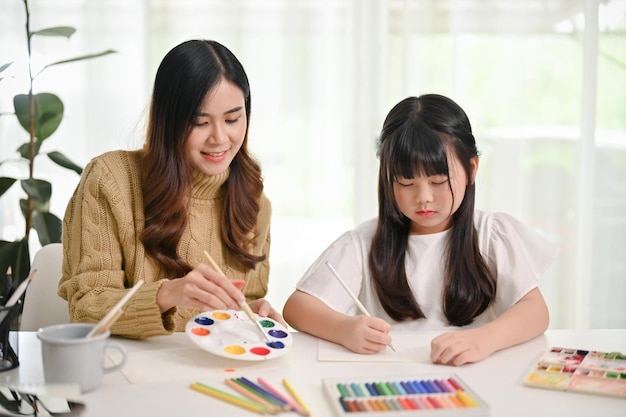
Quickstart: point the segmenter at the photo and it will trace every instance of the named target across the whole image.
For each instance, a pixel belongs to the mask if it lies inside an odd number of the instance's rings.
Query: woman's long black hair
[[[167,53],[157,71],[152,96],[147,133],[147,140],[143,150],[145,228],[142,233],[141,238],[147,253],[171,276],[181,276],[193,269],[177,254],[177,246],[188,220],[188,207],[190,195],[192,169],[186,160],[185,144],[192,129],[194,120],[207,94],[215,89],[222,79],[226,79],[240,88],[244,96],[247,127],[242,145],[231,163],[229,176],[222,188],[224,204],[221,216],[221,234],[222,240],[234,257],[243,265],[243,269],[254,269],[257,263],[265,259],[266,254],[254,255],[253,250],[257,236],[256,226],[263,186],[260,166],[250,153],[247,146],[251,107],[251,97],[248,79],[241,63],[229,49],[215,41],[198,39],[183,42]]]
[[[399,209],[394,196],[393,185],[398,177],[413,178],[420,176],[449,175],[448,158],[452,153],[460,162],[468,179],[465,196],[457,211],[452,214],[452,226],[444,257],[445,267],[443,289],[443,311],[450,325],[461,326],[469,324],[488,307],[495,297],[496,281],[479,251],[477,235],[474,224],[475,186],[472,176],[471,159],[479,156],[468,117],[460,106],[446,96],[434,94],[405,98],[391,109],[385,121],[378,141],[378,154],[380,161],[378,194],[379,208],[378,222],[369,256],[369,265],[377,294],[384,309],[391,318],[397,321],[426,318],[411,291],[405,269],[405,261],[411,222]]]

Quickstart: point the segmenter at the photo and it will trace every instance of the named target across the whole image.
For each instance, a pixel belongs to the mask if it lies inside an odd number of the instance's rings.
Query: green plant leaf
[[[69,39],[76,31],[76,29],[72,27],[66,26],[60,26],[58,27],[52,27],[43,29],[36,31],[30,33],[31,36],[35,35],[42,36],[48,36],[65,37]]]
[[[1,196],[16,182],[16,178],[4,177],[0,177],[0,196]]]
[[[57,216],[47,211],[33,210],[33,227],[37,232],[40,244],[43,246],[50,243],[61,242],[62,222]]]
[[[26,179],[20,181],[22,188],[30,198],[34,200],[39,203],[45,204],[49,203],[51,195],[52,190],[52,186],[50,182],[44,180],[38,179]]]
[[[48,157],[54,162],[59,165],[65,168],[75,171],[78,175],[82,175],[83,168],[73,162],[63,154],[57,151],[53,151],[48,153],[47,152]]]
[[[28,200],[24,198],[20,198],[20,209],[22,213],[22,217],[23,215],[25,220],[26,218],[26,209],[28,205]],[[30,200],[31,202],[34,200]]]
[[[26,159],[30,159],[30,142],[25,142],[27,143],[22,144],[17,150],[21,156],[22,157]],[[35,140],[34,145],[35,145],[34,154],[35,156],[38,155],[40,147],[42,142],[39,140]]]
[[[51,93],[40,93],[33,96],[35,103],[35,137],[42,141],[54,133],[60,124],[63,117],[64,108],[63,103],[58,96]],[[29,99],[27,94],[19,94],[14,97],[14,105],[15,113],[22,127],[28,132],[30,119],[29,108]]]
[[[12,288],[16,288],[28,275],[30,271],[30,256],[28,242],[26,238],[14,242],[0,241],[0,275],[3,277],[10,265],[13,277],[13,283]]]
[[[85,55],[68,59],[63,60],[54,62],[47,65],[43,67],[39,73],[40,73],[47,68],[53,66],[61,64],[91,59],[111,54],[118,52],[110,49],[99,53]]]

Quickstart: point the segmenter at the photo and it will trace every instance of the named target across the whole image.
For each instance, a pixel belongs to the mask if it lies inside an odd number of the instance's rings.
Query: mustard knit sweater
[[[112,151],[95,158],[86,166],[79,183],[68,204],[63,222],[63,270],[57,294],[68,301],[71,320],[75,322],[98,322],[140,278],[146,282],[125,306],[123,314],[111,329],[112,334],[133,338],[145,338],[184,330],[186,322],[200,311],[178,308],[173,308],[162,314],[156,302],[156,294],[164,280],[175,277],[166,276],[154,261],[146,255],[140,236],[144,226],[144,210],[139,151]],[[220,214],[223,204],[220,188],[228,176],[228,171],[212,177],[195,170],[193,177],[193,189],[189,212],[189,221],[178,245],[178,255],[192,266],[206,261],[203,250],[207,251],[230,279],[245,279],[244,293],[249,300],[264,297],[267,292],[269,269],[270,228],[271,206],[269,200],[263,194],[257,225],[259,235],[254,254],[266,254],[266,260],[258,265],[255,270],[247,270],[229,254],[220,237]]]

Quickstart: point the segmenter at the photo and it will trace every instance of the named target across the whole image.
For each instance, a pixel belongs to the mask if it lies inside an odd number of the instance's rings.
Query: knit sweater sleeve
[[[143,227],[143,210],[141,197],[141,183],[136,158],[130,153],[119,152],[94,159],[86,167],[79,183],[67,207],[63,222],[63,242],[64,252],[62,276],[58,288],[58,294],[68,301],[71,322],[98,322],[127,292],[141,278],[146,282],[127,303],[123,314],[110,330],[114,334],[132,338],[141,338],[172,333],[174,325],[172,317],[173,311],[162,315],[156,301],[157,291],[164,280],[153,273],[146,274],[143,247],[138,242],[137,235]]]

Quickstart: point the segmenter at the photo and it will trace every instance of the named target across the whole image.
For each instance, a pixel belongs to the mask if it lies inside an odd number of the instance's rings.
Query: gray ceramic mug
[[[101,334],[89,338],[85,337],[95,325],[86,323],[71,323],[49,326],[39,329],[37,335],[41,342],[44,377],[46,383],[77,383],[83,393],[94,390],[100,386],[104,374],[120,369],[126,362],[126,351],[121,344],[108,340],[110,335],[108,330]],[[106,349],[115,349],[121,353],[121,360],[116,364],[109,366],[105,366],[105,353]]]

